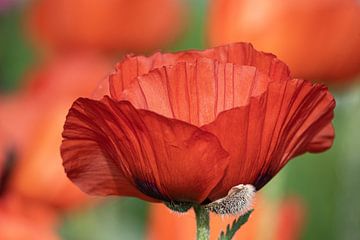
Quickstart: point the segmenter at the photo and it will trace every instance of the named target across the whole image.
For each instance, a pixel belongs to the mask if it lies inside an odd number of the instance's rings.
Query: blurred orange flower
[[[0,197],[0,240],[27,240],[31,239],[42,240],[57,240],[61,239],[57,236],[56,229],[57,225],[56,214],[49,209],[42,205],[34,205],[31,203],[23,201],[13,196]]]
[[[102,51],[133,51],[137,52],[148,51],[161,47],[175,39],[180,32],[183,26],[184,16],[184,1],[180,0],[103,0],[99,1],[77,0],[64,0],[60,1],[46,0],[37,0],[30,6],[28,24],[31,34],[38,41],[41,46],[47,45],[58,50],[71,49],[92,49]]]
[[[301,228],[303,224],[305,211],[301,201],[297,198],[292,197],[284,200],[278,205],[269,203],[258,194],[255,206],[255,210],[250,217],[249,221],[241,227],[234,237],[234,240],[238,239],[261,240],[265,239],[272,240],[295,240],[300,239]],[[147,240],[163,240],[170,239],[174,240],[195,239],[196,229],[195,216],[193,211],[180,215],[177,213],[172,212],[162,204],[151,204],[148,221]],[[226,229],[227,224],[231,224],[235,217],[223,217],[215,214],[211,214],[210,229],[210,239],[213,240],[217,239],[220,232]]]
[[[9,153],[4,156],[0,156],[0,240],[25,240],[29,239],[50,240],[54,240],[58,239],[55,229],[57,224],[56,212],[50,206],[42,204],[41,202],[29,201],[16,194],[8,190],[12,171],[14,170],[16,157],[13,153]]]
[[[210,5],[209,28],[209,42],[211,46],[240,41],[247,41],[253,43],[255,47],[275,54],[289,65],[294,76],[313,80],[320,80],[325,82],[338,83],[343,80],[351,81],[355,75],[360,74],[360,2],[356,0],[298,0],[288,1],[276,0],[272,1],[260,0],[212,0]]]
[[[69,106],[76,96],[88,96],[109,70],[111,65],[108,60],[90,55],[78,55],[60,57],[40,67],[27,76],[28,85],[14,96],[0,97],[0,138],[3,139],[0,146],[0,154],[10,150],[15,151],[17,158],[13,172],[9,181],[9,191],[13,193],[28,199],[42,202],[56,208],[65,209],[78,205],[86,199],[84,194],[73,185],[67,178],[63,170],[59,150],[63,121]]]

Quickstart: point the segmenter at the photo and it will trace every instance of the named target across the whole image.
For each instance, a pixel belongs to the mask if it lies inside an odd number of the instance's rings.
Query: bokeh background
[[[154,205],[132,198],[98,198],[86,196],[68,181],[62,168],[59,153],[62,126],[68,109],[77,97],[97,95],[97,89],[124,54],[133,53],[149,55],[155,51],[173,51],[187,49],[201,49],[231,42],[244,41],[253,43],[256,49],[273,53],[290,65],[293,76],[322,82],[329,86],[337,101],[334,123],[336,134],[334,145],[329,151],[321,154],[306,154],[293,160],[264,188],[258,194],[254,214],[235,239],[264,240],[356,240],[360,238],[360,0],[293,0],[289,1],[243,0],[10,0],[0,0],[0,206],[0,240],[55,239],[76,240],[147,239],[194,239],[195,219],[192,213],[179,216],[159,205]],[[212,216],[212,239],[234,219]]]

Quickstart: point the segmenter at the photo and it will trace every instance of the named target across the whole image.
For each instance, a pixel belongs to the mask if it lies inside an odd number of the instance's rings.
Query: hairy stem
[[[197,229],[197,240],[208,240],[209,238],[210,233],[209,226],[209,213],[207,209],[200,205],[196,205],[193,207],[195,212],[196,217]]]

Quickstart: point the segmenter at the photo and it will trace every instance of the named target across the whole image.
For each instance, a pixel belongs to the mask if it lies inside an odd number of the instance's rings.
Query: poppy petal
[[[273,81],[288,80],[290,75],[288,67],[274,55],[272,54],[256,51],[250,43],[235,43],[201,51],[199,50],[182,51],[175,53],[156,53],[148,57],[127,55],[121,62],[117,64],[115,73],[111,74],[109,78],[110,92],[112,97],[116,99],[121,100],[122,91],[128,87],[136,77],[146,74],[153,70],[166,66],[174,65],[181,62],[194,63],[203,58],[208,58],[223,63],[230,63],[240,65],[256,67],[257,70],[269,76]]]
[[[145,109],[156,112],[164,116],[181,120],[199,126],[212,122],[218,114],[225,110],[248,104],[250,97],[259,95],[266,90],[267,86],[272,80],[266,75],[258,71],[255,67],[235,65],[230,63],[221,63],[211,59],[203,58],[193,63],[180,62],[173,66],[166,66],[152,71],[148,74],[139,77],[130,84],[130,86],[119,95],[120,99],[130,101],[137,109]]]
[[[154,201],[158,200],[167,201],[178,200],[201,202],[205,200],[210,192],[218,183],[222,179],[228,164],[228,153],[223,150],[217,138],[211,134],[185,122],[167,118],[146,110],[136,110],[129,102],[123,101],[117,102],[108,97],[104,97],[101,101],[80,98],[73,105],[67,117],[63,134],[64,139],[61,149],[65,169],[70,179],[86,192],[99,195],[126,195]]]
[[[284,83],[273,82],[269,84],[268,90],[260,96],[251,98],[249,104],[244,106],[235,108],[221,113],[215,121],[201,128],[212,133],[217,136],[225,150],[229,152],[231,158],[227,174],[220,185],[210,195],[210,199],[217,199],[224,196],[231,187],[240,184],[253,184],[258,190],[264,185],[293,157],[308,151],[315,151],[312,142],[324,127],[328,125],[333,117],[333,110],[336,102],[324,86],[320,84],[314,84],[301,80],[291,80]],[[321,145],[328,145],[332,144],[332,139],[328,137],[328,142]]]
[[[308,147],[308,151],[313,153],[322,152],[328,149],[332,146],[334,139],[335,136],[334,129],[333,125],[330,123],[320,131],[309,144]]]

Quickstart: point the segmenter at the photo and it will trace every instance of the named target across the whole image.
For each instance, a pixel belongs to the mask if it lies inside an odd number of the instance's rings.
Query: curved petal
[[[151,110],[167,117],[182,120],[198,126],[212,122],[220,112],[236,107],[248,104],[250,97],[259,95],[266,90],[267,86],[272,80],[266,75],[259,71],[255,67],[236,65],[229,63],[223,63],[207,58],[202,58],[193,63],[181,62],[171,66],[165,66],[152,71],[148,74],[137,78],[119,95],[119,99],[130,101],[137,108]]]
[[[125,101],[117,102],[108,97],[104,97],[101,101],[97,101],[81,98],[76,101],[69,112],[64,128],[61,150],[65,168],[69,178],[87,193],[102,195],[127,195],[149,200],[176,201],[189,201],[202,202],[223,177],[228,164],[228,153],[223,150],[217,138],[211,134],[185,122],[167,118],[146,110],[136,110],[130,103]]]
[[[328,149],[332,146],[334,140],[335,134],[333,125],[330,123],[324,127],[313,139],[309,144],[308,147],[308,151],[313,153],[322,152]]]
[[[111,96],[116,99],[121,100],[121,92],[128,87],[136,77],[149,73],[152,70],[165,66],[174,65],[180,62],[194,63],[201,58],[207,58],[218,61],[222,63],[229,63],[256,67],[257,70],[269,76],[274,81],[289,79],[289,70],[287,66],[273,55],[272,54],[256,51],[250,43],[235,43],[227,45],[221,46],[201,51],[199,50],[182,51],[175,53],[167,53],[163,54],[158,52],[148,57],[127,55],[121,62],[117,64],[115,73],[111,74],[109,78]]]
[[[210,195],[210,199],[217,199],[224,196],[231,187],[240,184],[253,184],[258,190],[262,187],[293,157],[308,151],[323,151],[323,146],[332,144],[332,138],[328,138],[328,141],[321,144],[319,148],[315,147],[314,142],[321,130],[331,122],[335,105],[334,99],[323,85],[310,83],[302,80],[291,80],[284,83],[271,82],[267,91],[260,96],[251,98],[249,104],[221,113],[215,121],[201,128],[212,133],[217,136],[225,150],[229,152],[231,158],[226,176],[221,183]]]

